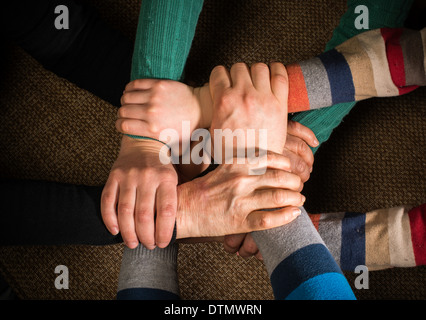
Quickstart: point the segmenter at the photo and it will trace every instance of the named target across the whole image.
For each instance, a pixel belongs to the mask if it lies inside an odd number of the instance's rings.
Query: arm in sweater
[[[6,1],[1,4],[0,17],[0,31],[4,37],[12,41],[23,49],[47,69],[112,104],[118,107],[123,89],[129,78],[133,45],[131,41],[105,23],[97,13],[88,3],[69,0],[47,0],[41,1],[23,0],[21,1]],[[69,12],[69,29],[55,29],[54,22],[56,17],[55,8],[60,5],[65,5]]]
[[[354,22],[357,17],[355,8],[359,5],[364,5],[368,7],[369,11],[369,26],[372,30],[380,28],[402,28],[410,10],[413,0],[348,0],[347,5],[348,9],[342,17],[338,26],[334,31],[331,39],[327,44],[325,50],[327,51],[341,44],[347,40],[366,31],[365,30],[356,28]],[[318,147],[314,148],[313,151],[315,153],[323,142],[327,141],[331,135],[332,131],[341,123],[344,118],[356,104],[355,100],[354,102],[350,102],[340,103],[327,108],[316,109],[302,112],[295,114],[292,120],[296,121],[306,126],[312,130],[320,143]]]
[[[353,271],[357,265],[365,265],[371,270],[376,270],[394,267],[412,267],[426,264],[426,204],[415,207],[404,206],[375,210],[364,213],[347,212],[314,214],[309,215],[315,227],[336,261],[344,271]]]
[[[350,39],[330,50],[312,59],[287,66],[289,78],[289,112],[296,112],[321,108],[340,103],[358,101],[373,97],[382,97],[402,95],[426,84],[426,67],[425,63],[426,37],[426,28],[420,31],[398,28],[382,28],[365,32]]]
[[[420,86],[426,85],[426,28],[418,31],[401,28],[381,28],[362,33],[323,53],[314,58],[297,63],[290,64],[286,66],[289,82],[288,112],[292,113],[329,107],[337,104],[344,108],[344,103],[351,103],[374,97],[385,97],[402,95],[412,91]],[[207,110],[211,104],[204,99],[201,108],[207,116],[207,123],[211,122],[211,112]],[[143,136],[132,136],[137,139]],[[296,119],[302,115],[295,115]],[[187,117],[186,114],[179,117]],[[167,101],[162,101],[166,105]]]

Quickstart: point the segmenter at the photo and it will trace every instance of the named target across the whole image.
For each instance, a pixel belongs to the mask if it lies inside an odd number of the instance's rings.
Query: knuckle
[[[241,246],[241,242],[238,238],[231,235],[232,236],[225,236],[224,239],[225,250],[228,252],[234,252]]]
[[[288,198],[288,193],[283,190],[274,190],[273,193],[273,200],[276,205],[281,205],[287,202]]]
[[[157,179],[161,182],[165,182],[175,184],[177,184],[177,175],[175,171],[168,168],[163,168],[165,167],[161,168],[160,167],[159,171],[154,171],[159,174],[158,175]],[[159,169],[154,169],[157,170]]]
[[[234,95],[231,91],[227,91],[229,92],[225,92],[219,97],[218,101],[218,105],[217,107],[222,111],[227,109],[235,105],[236,99]]]
[[[241,70],[242,69],[246,70],[247,68],[247,64],[243,62],[236,62],[238,63],[234,63],[231,68],[237,69]]]
[[[253,242],[247,242],[249,243],[245,243],[244,246],[245,251],[252,255],[256,253],[258,250],[258,249],[255,243]]]
[[[120,104],[123,105],[125,104],[125,98],[124,97],[125,93],[124,92],[120,99]]]
[[[137,224],[142,225],[146,224],[149,221],[153,218],[153,213],[149,210],[145,208],[139,208],[135,213],[135,220]]]
[[[295,180],[295,184],[298,185],[302,184],[302,180],[300,176],[298,175],[293,174],[294,180]]]
[[[286,182],[287,181],[286,176],[282,171],[278,170],[274,170],[273,173],[273,179],[280,185],[284,185]]]
[[[211,72],[212,75],[217,73],[226,72],[226,70],[225,66],[221,65],[218,65],[214,67]]]
[[[302,184],[309,180],[310,176],[310,173],[309,172],[305,172],[300,175],[299,174],[300,181],[301,179],[301,184]]]
[[[271,219],[266,215],[262,215],[257,221],[257,227],[260,229],[266,229],[270,226],[271,222]]]
[[[245,176],[241,175],[242,176],[237,176],[233,178],[234,188],[237,194],[241,194],[243,190],[244,189],[245,189],[248,183],[249,178]]]
[[[153,93],[149,98],[149,105],[146,110],[148,114],[156,114],[160,112],[161,112],[162,108],[161,108],[164,103],[163,102],[164,99],[162,95],[162,89],[157,89],[157,90],[153,92]]]
[[[175,210],[175,206],[171,203],[165,203],[157,213],[160,217],[165,218],[171,218],[175,217],[176,213]]]
[[[244,204],[244,202],[241,198],[237,197],[238,198],[235,198],[232,204],[233,204],[233,208],[234,208],[236,212],[242,212]]]
[[[111,170],[109,177],[108,184],[112,183],[109,181],[119,181],[121,180],[123,171],[122,170],[120,167],[113,167]]]
[[[116,121],[115,125],[117,130],[120,132],[128,132],[130,127],[130,126],[127,120],[119,119],[121,120]]]
[[[308,151],[308,147],[306,143],[302,140],[301,140],[297,142],[297,149],[300,154],[304,154]]]
[[[266,159],[268,163],[272,163],[275,162],[275,161],[277,158],[276,154],[273,152],[268,150],[267,152]]]
[[[132,86],[135,88],[139,88],[144,86],[146,81],[145,79],[136,79],[132,82]]]
[[[300,131],[300,123],[296,122],[297,121],[292,121],[290,120],[288,124],[290,128],[294,131]]]
[[[269,73],[269,68],[265,63],[259,62],[257,63],[256,63],[252,65],[252,69],[255,71],[266,71],[266,69]]]
[[[140,173],[140,181],[146,182],[153,181],[156,175],[156,172],[154,168],[150,167],[145,167]]]
[[[107,205],[115,204],[115,194],[111,192],[103,192],[101,196],[101,202]]]
[[[297,191],[301,192],[303,190],[304,186],[304,184],[302,180],[300,180],[300,184],[298,189],[297,187]]]
[[[155,82],[152,87],[153,89],[154,95],[163,93],[163,92],[167,91],[168,87],[168,81],[166,80],[159,80]]]
[[[150,122],[148,126],[149,127],[149,131],[153,134],[156,134],[160,132],[161,131],[160,129],[160,125],[159,127],[156,123]]]
[[[305,171],[306,167],[305,163],[302,159],[298,158],[300,159],[295,160],[295,166],[296,172],[297,172],[301,173]]]
[[[117,131],[122,132],[122,120],[118,121],[118,119],[115,123],[115,127]]]
[[[253,92],[249,92],[244,94],[243,93],[242,100],[243,98],[243,102],[246,108],[251,109],[256,108],[260,105],[258,97]]]
[[[283,84],[287,84],[288,82],[288,78],[285,76],[281,74],[275,74],[274,77],[275,81],[279,82]]]
[[[121,103],[122,105],[129,104],[131,101],[131,97],[130,99],[131,93],[127,92],[124,92],[121,98]]]
[[[127,114],[127,108],[123,107],[121,107],[118,109],[117,116],[118,114],[118,118],[126,118]]]
[[[123,215],[133,215],[134,211],[134,207],[131,204],[127,203],[119,203],[118,208],[118,212],[122,214]]]

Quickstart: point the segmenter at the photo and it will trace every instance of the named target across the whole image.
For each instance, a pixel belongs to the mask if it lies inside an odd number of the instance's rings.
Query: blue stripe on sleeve
[[[326,273],[314,277],[304,282],[287,296],[286,300],[356,300],[355,296],[346,278],[341,273]]]
[[[341,234],[342,242],[340,264],[342,270],[350,271],[354,271],[355,267],[359,265],[365,265],[365,213],[355,213],[347,212],[342,220],[342,236]]]
[[[271,282],[275,298],[276,299],[284,299],[292,292],[302,284],[308,280],[322,274],[329,273],[341,273],[341,270],[328,250],[323,244],[315,243],[304,247],[294,252],[278,264],[271,275]]]
[[[151,288],[130,288],[121,290],[117,294],[117,300],[180,300],[179,296],[171,292],[159,289]]]
[[[354,101],[355,99],[355,90],[354,86],[351,72],[348,64],[346,60],[343,55],[336,50],[333,49],[319,55],[318,57],[323,64],[327,72],[328,78],[329,79],[333,105],[338,103]]]

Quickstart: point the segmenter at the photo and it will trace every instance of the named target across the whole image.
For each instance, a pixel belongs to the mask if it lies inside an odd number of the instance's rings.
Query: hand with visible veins
[[[204,176],[178,186],[178,207],[176,221],[176,239],[194,237],[219,237],[224,235],[262,230],[280,226],[290,222],[300,214],[300,208],[306,199],[300,193],[302,186],[301,178],[288,172],[290,167],[289,158],[277,153],[268,152],[266,156],[267,169],[263,175],[250,175],[249,172],[256,169],[257,164],[237,164],[236,160],[231,164],[222,164],[216,169]],[[267,211],[263,209],[273,209]]]

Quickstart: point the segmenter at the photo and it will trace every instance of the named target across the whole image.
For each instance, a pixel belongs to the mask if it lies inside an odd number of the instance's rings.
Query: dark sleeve
[[[120,235],[114,236],[110,234],[103,223],[100,208],[100,202],[103,186],[85,186],[45,181],[17,180],[0,179],[0,200],[2,204],[1,224],[3,227],[0,233],[0,245],[109,245],[123,242]]]
[[[38,1],[24,0],[22,1],[8,1],[2,2],[0,12],[1,34],[6,38],[12,41],[21,47],[38,61],[47,69],[114,105],[119,105],[119,101],[125,86],[129,81],[133,46],[132,42],[120,33],[107,25],[100,17],[95,10],[86,3],[67,0],[48,0]],[[55,20],[59,14],[55,13],[55,8],[59,5],[64,5],[68,8],[69,16],[69,29],[56,29]]]

